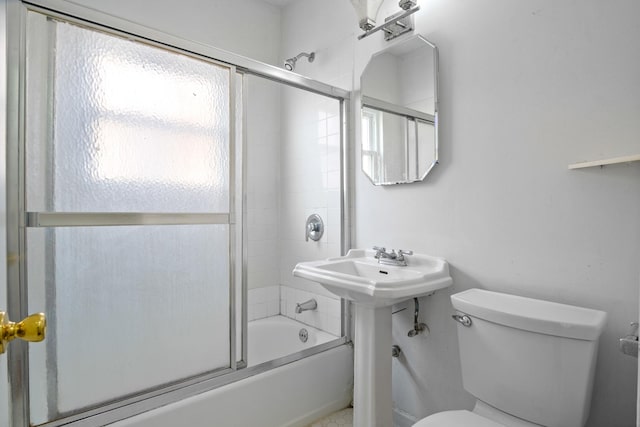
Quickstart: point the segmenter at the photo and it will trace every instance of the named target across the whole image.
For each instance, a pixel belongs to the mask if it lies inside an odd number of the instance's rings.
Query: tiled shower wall
[[[248,318],[252,320],[282,314],[340,336],[340,300],[316,283],[293,277],[292,270],[298,262],[332,257],[341,255],[340,162],[340,110],[338,101],[308,92],[254,79],[249,88],[250,109],[248,114],[248,209],[249,293]],[[332,68],[338,76],[340,56],[328,55],[327,49],[318,51],[316,61],[311,64],[299,60],[297,72],[310,77],[314,70]],[[319,242],[305,241],[305,220],[312,213],[318,213],[324,221],[325,233]],[[295,304],[314,297],[318,302],[318,310],[295,314]],[[346,72],[343,83],[350,79],[350,74]]]
[[[316,284],[292,276],[291,271],[298,262],[325,258],[340,255],[340,178],[339,162],[340,158],[339,110],[337,101],[309,93],[286,88],[283,93],[283,116],[288,118],[283,123],[283,130],[281,166],[282,171],[280,233],[281,245],[280,278],[281,284],[323,294],[322,288]],[[319,241],[305,241],[305,223],[308,216],[315,213],[320,215],[325,225],[325,233]]]
[[[281,314],[293,319],[325,331],[337,336],[341,336],[341,300],[333,295],[328,296],[316,294],[312,292],[286,286],[280,286],[280,306]],[[296,304],[302,302],[306,301],[313,298],[317,303],[317,309],[312,311],[307,311],[300,313],[295,313]]]
[[[306,300],[309,292],[319,296],[319,323],[328,325],[328,332],[339,334],[340,301],[318,284],[291,276],[291,271],[297,262],[341,256],[341,245],[340,116],[339,103],[332,99],[301,93],[293,92],[283,95],[283,115],[287,120],[283,121],[282,192],[281,207],[286,214],[281,217],[280,226],[282,242],[281,279],[281,312],[292,318],[295,303]],[[316,55],[314,62],[298,61],[296,71],[305,76],[348,90],[352,89],[354,42],[355,38],[341,36],[335,39],[330,32],[324,31],[324,37],[315,37],[316,29],[342,18],[320,8],[314,11],[314,19],[304,22],[299,19],[306,9],[305,2],[293,2],[283,9],[282,21],[288,23],[283,32],[281,51],[284,59],[301,51],[313,51]],[[319,242],[305,241],[304,224],[307,216],[313,213],[319,214],[325,222],[325,234]],[[303,313],[297,318],[305,323],[314,315]],[[325,321],[321,300],[327,305]],[[295,31],[296,38],[288,37]]]
[[[281,172],[281,214],[279,226],[281,243],[280,284],[281,314],[339,336],[341,332],[341,311],[340,300],[316,283],[294,277],[291,272],[298,262],[341,256],[341,191],[340,106],[336,100],[296,90],[288,89],[283,91],[283,104]],[[285,58],[294,55],[303,50],[316,52],[316,57],[313,63],[302,60],[297,63],[296,72],[348,90],[352,88],[352,58],[354,45],[352,40],[319,40],[306,39],[302,30],[295,41],[283,35],[281,51]],[[319,242],[305,241],[305,222],[307,217],[315,213],[322,217],[325,227],[325,233]],[[318,310],[295,314],[295,304],[315,297],[318,304]],[[298,5],[294,3],[283,9],[283,20],[291,13],[295,15]],[[307,24],[297,21],[302,26]]]
[[[281,314],[319,328],[336,335],[340,335],[340,301],[316,283],[294,277],[291,272],[298,262],[340,256],[341,213],[340,208],[340,124],[339,105],[337,101],[309,93],[291,89],[284,89],[283,94],[283,123],[282,155],[281,160],[282,180],[281,184],[280,251]],[[307,217],[312,214],[318,214],[323,220],[325,228],[324,234],[319,241],[305,240],[305,225]],[[295,305],[315,297],[319,309],[296,314]]]
[[[248,321],[256,320],[280,314],[325,331],[337,336],[341,334],[341,300],[333,295],[321,295],[308,291],[286,286],[269,286],[249,290]],[[295,313],[296,304],[310,299],[316,299],[318,309],[301,313]]]
[[[249,100],[246,105],[247,183],[246,187],[248,252],[248,288],[252,289],[277,286],[279,282],[279,243],[278,239],[279,229],[279,205],[280,155],[280,108],[281,100],[280,87],[275,83],[252,76],[247,76],[246,94]]]
[[[248,317],[250,321],[280,314],[299,320],[306,324],[340,335],[340,302],[317,284],[293,277],[291,272],[297,262],[340,255],[340,139],[339,110],[337,101],[248,76],[247,130],[247,221],[248,243]],[[325,222],[325,234],[319,242],[305,241],[304,227],[307,216],[312,213],[319,213]],[[318,310],[295,314],[295,304],[314,297],[318,302]]]

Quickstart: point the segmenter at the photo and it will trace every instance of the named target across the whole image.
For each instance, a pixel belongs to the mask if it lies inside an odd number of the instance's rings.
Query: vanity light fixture
[[[415,6],[417,5],[417,0],[400,0],[399,3],[399,7],[404,10],[409,10]]]
[[[411,16],[421,8],[417,4],[417,0],[399,0],[399,6],[402,11],[387,17],[384,24],[375,27],[375,20],[382,2],[379,0],[350,0],[358,15],[360,28],[365,32],[357,38],[360,40],[374,33],[382,30],[385,34],[385,40],[388,41],[408,32],[413,31],[413,24]]]
[[[356,11],[358,18],[359,22],[359,26],[364,32],[371,30],[375,27],[376,18],[379,10],[384,0],[351,0],[351,3]]]

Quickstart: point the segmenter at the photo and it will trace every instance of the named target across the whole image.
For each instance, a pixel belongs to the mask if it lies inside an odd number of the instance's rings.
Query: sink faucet
[[[376,247],[378,246],[372,248],[376,251],[374,258],[378,260],[378,263],[387,265],[402,266],[407,266],[407,262],[404,255],[413,255],[413,251],[406,251],[399,249],[397,253],[393,248],[389,254],[384,247]]]
[[[376,252],[374,258],[379,260],[380,262],[380,259],[394,259],[398,256],[397,255],[393,249],[391,253],[386,252],[386,248],[382,247],[374,246],[373,248]]]

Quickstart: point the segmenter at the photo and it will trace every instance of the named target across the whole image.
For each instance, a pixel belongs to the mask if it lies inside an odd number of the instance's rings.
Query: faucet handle
[[[415,253],[411,250],[407,251],[400,249],[398,251],[398,256],[402,256],[401,257],[405,255],[412,255]]]
[[[375,249],[376,253],[374,256],[375,259],[379,259],[381,255],[381,254],[386,252],[386,248],[385,247],[381,247],[375,246],[373,248],[374,251]]]

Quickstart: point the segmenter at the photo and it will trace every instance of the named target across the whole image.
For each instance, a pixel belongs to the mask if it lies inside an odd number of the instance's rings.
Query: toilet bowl
[[[480,401],[477,401],[473,411],[461,410],[456,410],[441,412],[423,419],[414,425],[414,427],[517,427],[540,427],[540,425],[516,418],[489,406]]]
[[[488,419],[466,410],[457,410],[455,411],[448,411],[435,414],[416,423],[413,427],[441,427],[445,426],[452,427],[504,427],[504,425],[494,422]]]
[[[452,317],[458,321],[457,329],[464,388],[477,398],[473,411],[459,410],[437,413],[416,422],[415,427],[583,427],[588,419],[599,337],[606,321],[606,314],[602,311],[477,289],[471,289],[451,296],[452,304],[458,313]]]

